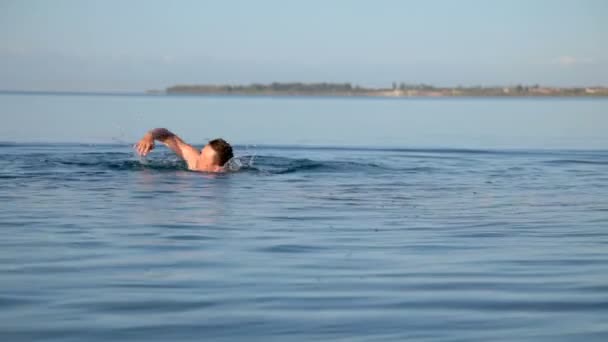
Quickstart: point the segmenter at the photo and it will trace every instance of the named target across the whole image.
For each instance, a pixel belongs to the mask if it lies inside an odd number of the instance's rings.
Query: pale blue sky
[[[392,81],[441,85],[456,85],[536,83],[561,86],[576,85],[608,85],[608,1],[513,0],[505,1],[387,1],[338,1],[114,1],[56,0],[52,1],[0,0],[0,89],[51,90],[119,90],[138,91],[181,83],[239,83],[285,81],[324,81],[347,82],[370,86],[389,86]]]

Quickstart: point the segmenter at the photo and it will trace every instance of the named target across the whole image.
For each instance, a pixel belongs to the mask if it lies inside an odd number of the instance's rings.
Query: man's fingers
[[[150,148],[148,144],[145,144],[142,149],[142,152],[143,156],[146,156],[150,150]]]
[[[154,147],[154,144],[152,144],[145,142],[139,142],[133,146],[138,154],[142,156],[146,156]]]

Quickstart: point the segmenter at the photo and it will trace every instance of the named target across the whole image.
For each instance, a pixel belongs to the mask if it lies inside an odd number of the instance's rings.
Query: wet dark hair
[[[212,140],[208,143],[218,155],[219,159],[219,165],[224,166],[233,156],[233,151],[231,145],[223,139],[220,138]]]

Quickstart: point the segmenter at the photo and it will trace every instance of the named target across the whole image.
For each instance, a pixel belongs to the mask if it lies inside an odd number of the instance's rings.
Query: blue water
[[[3,341],[57,340],[64,341],[237,339],[242,340],[405,340],[606,340],[608,328],[608,151],[496,151],[474,150],[257,148],[240,157],[254,165],[231,174],[213,175],[190,172],[165,149],[140,162],[126,145],[68,145],[4,144],[0,146],[0,221],[3,237],[0,241],[0,335]]]
[[[281,97],[129,96],[21,95],[0,93],[0,141],[37,142],[112,143],[132,143],[152,127],[166,127],[176,132],[188,142],[199,143],[220,136],[233,143],[251,145],[303,145],[357,147],[385,147],[503,149],[608,149],[608,99],[574,98],[473,99],[469,98],[437,99],[325,98]]]
[[[191,172],[165,148],[160,147],[144,160],[137,157],[127,142],[85,144],[17,142],[0,143],[0,341],[193,341],[212,340],[471,341],[603,341],[608,340],[608,149],[596,147],[605,140],[591,134],[586,147],[581,122],[572,135],[578,146],[559,148],[407,147],[359,146],[333,130],[347,147],[322,147],[237,144],[236,153],[245,166],[239,171],[218,175]],[[48,97],[48,112],[63,111],[73,117],[77,115],[69,101],[117,101],[110,98]],[[15,112],[45,98],[22,96],[18,107],[16,97],[6,101]],[[379,105],[376,116],[381,123],[389,115],[381,109],[401,102],[370,101],[361,106]],[[44,140],[46,130],[39,129],[20,140]],[[18,120],[3,112],[6,127],[16,127]],[[49,133],[71,123],[60,117]],[[46,113],[41,105],[38,115],[44,122]],[[147,100],[153,108],[164,100]],[[446,112],[454,103],[444,102]],[[93,131],[82,124],[78,130]]]

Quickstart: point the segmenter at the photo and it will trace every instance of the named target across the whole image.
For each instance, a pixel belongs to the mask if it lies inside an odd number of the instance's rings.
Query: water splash
[[[241,170],[243,166],[243,164],[238,157],[234,157],[230,159],[224,166],[225,169],[231,172],[235,172]]]

